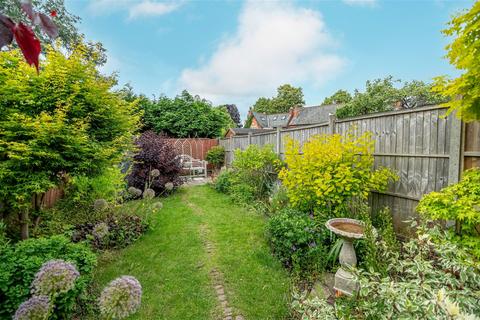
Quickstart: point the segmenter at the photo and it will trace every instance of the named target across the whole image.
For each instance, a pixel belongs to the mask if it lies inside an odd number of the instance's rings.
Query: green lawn
[[[98,286],[103,286],[115,277],[126,274],[136,276],[142,284],[144,293],[141,310],[133,319],[222,319],[222,311],[209,273],[214,268],[220,271],[228,301],[235,314],[241,314],[247,319],[283,319],[287,316],[290,279],[279,263],[272,257],[264,236],[264,218],[256,213],[247,211],[232,203],[229,198],[216,192],[207,186],[185,188],[163,200],[164,208],[153,217],[155,227],[134,244],[119,252],[104,254],[95,277]],[[207,244],[214,248],[208,254]]]

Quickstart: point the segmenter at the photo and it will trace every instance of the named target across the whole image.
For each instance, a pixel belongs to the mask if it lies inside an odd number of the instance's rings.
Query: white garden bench
[[[180,161],[181,166],[182,170],[188,171],[189,173],[188,178],[201,177],[207,177],[207,168],[208,162],[204,160],[195,159],[189,155],[183,154],[182,155],[178,155],[177,157]]]

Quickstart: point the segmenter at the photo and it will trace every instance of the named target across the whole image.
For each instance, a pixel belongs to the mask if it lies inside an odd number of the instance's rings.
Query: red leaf
[[[10,44],[13,40],[13,30],[14,25],[13,21],[9,18],[1,14],[0,15],[0,49],[4,46]]]
[[[28,64],[35,65],[38,73],[39,67],[39,56],[41,51],[41,47],[40,42],[36,37],[32,29],[22,23],[20,23],[15,26],[13,30],[15,39],[23,54]]]
[[[57,11],[56,10],[52,10],[50,13],[50,16],[53,17],[57,17]]]
[[[22,0],[21,2],[21,6],[22,10],[26,13],[30,20],[35,23],[35,12],[34,12],[32,4],[30,0]]]
[[[40,22],[39,24],[43,30],[49,37],[53,39],[57,37],[58,37],[58,29],[54,22],[46,15],[42,13],[39,13],[38,15]]]

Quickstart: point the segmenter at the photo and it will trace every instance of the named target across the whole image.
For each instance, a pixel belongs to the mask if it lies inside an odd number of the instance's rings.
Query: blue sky
[[[118,71],[120,83],[130,83],[137,93],[174,96],[184,89],[209,99],[215,104],[234,103],[238,105],[243,117],[258,97],[275,95],[275,88],[284,83],[303,87],[307,105],[319,104],[324,98],[339,89],[363,89],[366,80],[392,75],[403,80],[419,80],[430,81],[435,75],[455,75],[454,71],[443,58],[448,41],[441,33],[452,14],[472,5],[473,1],[401,1],[365,0],[261,2],[257,1],[176,1],[164,2],[149,0],[66,0],[67,9],[83,18],[79,28],[89,39],[102,42],[108,51],[109,62],[102,68],[104,72]]]

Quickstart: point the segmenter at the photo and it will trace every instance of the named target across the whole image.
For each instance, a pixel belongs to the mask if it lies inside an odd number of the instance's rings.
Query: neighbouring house
[[[233,136],[242,136],[250,134],[248,133],[254,134],[272,131],[272,129],[244,128],[231,128],[226,132],[225,137],[225,138],[229,138]]]
[[[269,114],[258,113],[250,110],[249,113],[249,117],[252,117],[251,128],[256,129],[267,129],[286,128],[317,124],[329,122],[329,114],[335,114],[337,109],[342,105],[340,104],[328,104],[330,105],[325,105],[305,107],[298,106],[290,109],[289,113]]]
[[[267,114],[250,111],[249,113],[252,115],[252,122],[250,127],[258,129],[272,129],[280,127],[287,127],[291,117],[291,113]]]
[[[325,105],[306,107],[296,107],[291,111],[292,115],[288,124],[288,127],[295,127],[309,125],[325,123],[329,122],[330,114],[335,114],[337,110],[342,104],[328,104],[330,105]]]

